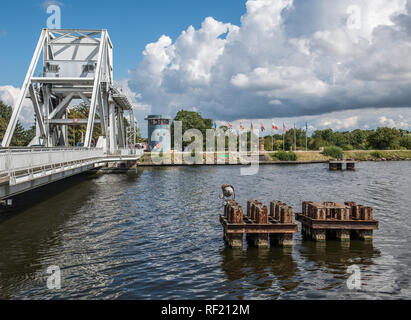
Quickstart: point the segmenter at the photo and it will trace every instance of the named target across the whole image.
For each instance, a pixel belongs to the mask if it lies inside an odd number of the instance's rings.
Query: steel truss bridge
[[[103,165],[109,162],[126,161],[137,161],[143,154],[142,150],[127,149],[127,135],[125,125],[125,116],[128,112],[130,126],[135,126],[133,107],[128,98],[114,86],[113,75],[113,45],[106,30],[87,30],[71,29],[59,30],[43,29],[34,53],[9,123],[1,143],[0,156],[0,199],[5,199],[29,190]],[[9,148],[25,99],[29,99],[34,109],[36,133],[28,148]],[[87,126],[82,148],[69,147],[68,126]],[[81,103],[87,107],[88,115],[86,119],[75,119],[70,116],[70,108]],[[96,124],[100,125],[102,135],[93,143],[93,134]],[[35,76],[40,69],[40,76]]]

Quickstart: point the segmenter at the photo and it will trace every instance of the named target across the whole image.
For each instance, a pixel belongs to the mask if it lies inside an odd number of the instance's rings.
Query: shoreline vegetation
[[[175,152],[172,151],[169,153],[160,154],[159,156],[169,160],[159,164],[152,161],[151,153],[147,152],[137,163],[138,166],[174,166],[197,165],[242,165],[239,161],[230,164],[230,156],[229,152],[204,152],[202,162],[201,160],[194,163],[186,163],[183,159],[182,163],[174,163]],[[265,151],[259,153],[259,163],[263,165],[268,164],[300,164],[323,163],[327,163],[331,160],[336,160],[335,157],[324,155],[322,151],[309,151],[283,152],[289,155],[289,159],[279,160],[278,157],[278,152]],[[375,162],[384,161],[411,161],[411,150],[388,150],[384,151],[376,150],[353,150],[344,152],[344,160],[365,161],[371,161]],[[181,155],[192,155],[189,153],[181,153]],[[231,155],[235,157],[237,155]]]
[[[344,151],[344,160],[349,160],[347,159],[358,161],[390,161],[411,160],[411,150],[353,150],[351,151]],[[296,151],[298,161],[317,161],[321,160],[325,161],[334,160],[336,157],[327,156],[319,151],[314,151],[302,152]]]
[[[324,162],[344,156],[344,158],[359,161],[411,160],[411,132],[407,130],[386,127],[373,130],[358,130],[341,132],[328,129],[314,131],[311,136],[307,136],[307,132],[302,129],[290,129],[286,133],[267,135],[262,138],[265,150],[273,150],[260,153],[259,163],[299,163]],[[200,131],[202,135],[203,150],[207,150],[207,130],[212,130],[216,125],[212,119],[204,119],[199,112],[180,110],[175,117],[171,127],[171,138],[172,148],[174,148],[174,126],[176,121],[181,121],[183,134],[192,129]],[[226,149],[239,150],[240,136],[246,135],[247,141],[247,150],[251,150],[251,134],[256,142],[259,137],[254,131],[240,132],[226,126],[220,126],[215,132],[214,140],[222,139]],[[27,146],[35,134],[34,126],[26,130],[18,121],[11,146]],[[0,140],[2,140],[12,113],[12,107],[6,105],[0,101]],[[85,130],[85,125],[75,129],[69,126],[69,145],[73,145],[82,140]],[[70,110],[69,118],[87,118],[87,106],[79,105]],[[221,164],[229,161],[230,155],[224,152],[214,156],[214,163]],[[101,133],[101,127],[96,125],[93,132],[93,139],[97,140]],[[183,141],[182,146],[185,151],[195,141],[194,136],[191,141]],[[207,158],[208,153],[204,153],[203,163],[213,164]],[[142,139],[138,131],[138,142],[147,142],[147,139]],[[149,160],[138,163],[151,164]],[[231,149],[233,142],[238,148]],[[174,159],[173,151],[169,158]],[[295,151],[282,151],[284,150],[297,150]],[[129,126],[127,121],[125,127]],[[174,161],[169,161],[172,165]],[[201,164],[201,160],[197,163]]]

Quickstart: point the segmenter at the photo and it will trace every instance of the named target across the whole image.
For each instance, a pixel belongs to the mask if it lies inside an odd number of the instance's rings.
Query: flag
[[[228,123],[228,128],[231,129],[233,128],[232,124]]]
[[[250,131],[253,132],[254,130],[252,121],[251,124]]]
[[[273,121],[272,125],[272,129],[276,130],[277,132],[278,128],[274,123]]]
[[[308,132],[308,122],[306,122],[306,132]]]
[[[217,124],[218,123],[214,122],[214,128],[217,129]]]
[[[284,123],[283,124],[283,130],[285,134],[287,131],[287,130]]]
[[[261,131],[264,132],[265,130],[265,129],[264,125],[260,122],[261,127]]]
[[[244,131],[244,127],[242,122],[240,122],[240,130],[243,131]]]

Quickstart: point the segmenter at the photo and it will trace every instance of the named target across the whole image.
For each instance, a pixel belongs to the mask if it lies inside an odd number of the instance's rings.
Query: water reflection
[[[80,208],[94,195],[93,182],[95,175],[81,175],[37,189],[23,196],[17,196],[13,198],[13,206],[1,210],[0,231],[0,242],[3,248],[0,252],[0,293],[2,298],[7,299],[13,296],[15,292],[19,290],[20,285],[27,282],[31,282],[36,286],[45,286],[45,270],[41,270],[42,262],[52,248],[62,245],[63,234],[64,226],[68,219],[73,218],[72,213],[76,212],[76,208]]]
[[[279,248],[263,249],[249,248],[246,250],[237,249],[237,250],[226,248],[220,252],[222,259],[222,263],[221,268],[229,282],[237,282],[242,279],[252,279],[251,284],[256,286],[257,290],[276,289],[285,292],[293,290],[297,288],[300,282],[293,279],[298,270],[297,263],[293,260],[292,248]],[[277,290],[271,290],[273,297],[279,295],[274,292]]]
[[[262,166],[256,176],[241,176],[239,167],[199,167],[145,168],[126,175],[101,175],[96,178],[79,177],[77,182],[70,181],[65,188],[55,185],[42,195],[25,195],[23,201],[15,201],[15,207],[2,215],[0,223],[0,298],[60,298],[185,299],[229,299],[382,298],[409,298],[411,290],[408,279],[411,262],[407,244],[411,241],[411,220],[407,218],[411,204],[409,195],[411,191],[410,178],[405,173],[411,169],[411,161],[388,166],[377,163],[358,164],[358,171],[333,175],[323,165],[295,166]],[[267,204],[274,199],[280,199],[300,209],[302,200],[329,201],[340,202],[350,200],[374,206],[376,219],[380,220],[380,229],[374,233],[374,242],[351,241],[348,245],[334,240],[323,244],[302,240],[300,234],[295,235],[294,247],[287,249],[280,248],[235,250],[225,249],[218,217],[222,210],[219,198],[220,185],[228,181],[235,186],[238,200],[245,207],[247,199],[257,199]],[[64,290],[57,293],[46,290],[44,275],[49,265],[59,265],[62,269]],[[360,266],[365,290],[354,293],[346,289],[347,267],[353,264]]]
[[[343,270],[347,267],[354,264],[359,264],[367,266],[373,265],[375,259],[379,257],[380,251],[374,247],[373,242],[369,241],[352,241],[348,242],[332,241],[323,242],[305,241],[301,244],[300,256],[309,261],[314,262],[317,267],[325,267],[334,271],[338,271]]]
[[[356,265],[362,270],[367,270],[371,269],[380,255],[380,251],[374,247],[372,242],[368,241],[352,241],[348,242],[332,241],[323,242],[303,241],[300,248],[301,264],[305,265],[304,275],[310,274],[318,280],[316,282],[307,281],[307,285],[314,289],[327,292],[336,290],[341,292],[348,290],[346,286],[346,281],[350,274],[347,270],[349,266]],[[320,296],[313,296],[309,298],[324,298]]]

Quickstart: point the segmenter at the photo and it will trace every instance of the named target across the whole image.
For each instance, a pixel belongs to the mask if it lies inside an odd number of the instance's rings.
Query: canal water
[[[82,176],[40,190],[23,199],[15,199],[13,208],[2,212],[0,218],[0,298],[5,299],[366,299],[411,299],[411,215],[411,162],[358,163],[356,172],[329,172],[325,164],[281,166],[261,166],[258,174],[253,176],[240,176],[240,166],[200,167],[146,168],[133,175]],[[375,216],[380,222],[380,230],[375,232],[373,244],[353,240],[348,246],[335,241],[322,244],[302,240],[300,233],[296,234],[293,248],[253,249],[233,250],[225,248],[219,218],[223,202],[218,198],[223,182],[236,186],[237,199],[245,209],[247,199],[257,199],[268,205],[270,200],[280,199],[300,211],[302,200],[342,202],[354,201],[374,208]],[[61,273],[61,290],[47,289],[47,269],[51,266],[59,266]],[[350,290],[347,285],[348,274],[347,267],[357,265],[361,273],[361,288]]]

